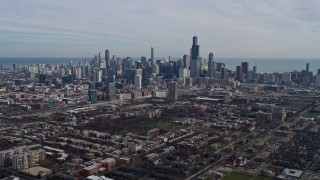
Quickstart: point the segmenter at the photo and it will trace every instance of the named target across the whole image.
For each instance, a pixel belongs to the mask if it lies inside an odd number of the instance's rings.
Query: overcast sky
[[[189,53],[192,41],[192,36],[196,33],[199,39],[201,56],[207,57],[209,52],[213,51],[216,57],[292,57],[315,58],[320,57],[320,0],[315,0],[0,0],[0,57],[90,57],[109,48],[112,55],[137,57],[144,56],[150,56],[150,46],[155,47],[155,57],[166,57],[170,55],[174,57],[180,57],[184,54]]]

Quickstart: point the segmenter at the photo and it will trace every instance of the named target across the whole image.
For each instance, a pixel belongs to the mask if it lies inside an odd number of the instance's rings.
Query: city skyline
[[[190,41],[189,37],[195,33],[200,37],[199,43],[202,48],[200,56],[206,57],[212,50],[216,57],[246,57],[269,58],[273,57],[286,58],[294,57],[311,58],[320,57],[316,47],[320,39],[318,32],[320,26],[316,19],[320,18],[318,11],[320,3],[315,1],[302,2],[289,0],[267,2],[257,1],[244,2],[228,1],[201,1],[184,3],[186,1],[164,1],[158,2],[140,1],[120,3],[116,1],[97,1],[89,4],[84,1],[80,1],[76,4],[70,1],[57,1],[53,2],[32,0],[27,2],[17,1],[3,2],[0,8],[3,15],[0,19],[0,57],[86,57],[99,51],[103,52],[105,48],[118,55],[138,57],[150,54],[150,47],[154,47],[155,51],[154,57],[180,57],[188,52]]]
[[[139,0],[121,4],[111,0],[107,2],[95,0],[91,7],[82,0],[70,4],[69,0],[51,2],[42,0],[14,1],[0,7],[3,15],[0,20],[0,88],[0,179],[116,179],[170,179],[174,180],[225,179],[320,179],[320,57],[313,59],[299,56],[318,56],[317,33],[316,13],[309,11],[308,17],[299,16],[306,6],[295,1],[281,0],[274,4],[257,1],[209,1],[165,0],[158,2]],[[271,54],[279,58],[251,58],[246,56],[269,56]],[[286,15],[302,21],[293,22],[280,15]],[[310,20],[313,28],[300,22]],[[282,9],[289,9],[298,13],[290,14]],[[19,57],[1,57],[11,53]],[[194,27],[198,27],[191,36],[190,32]],[[222,58],[225,56],[237,56],[234,58]],[[305,33],[313,29],[315,33]],[[280,57],[289,55],[295,58]]]

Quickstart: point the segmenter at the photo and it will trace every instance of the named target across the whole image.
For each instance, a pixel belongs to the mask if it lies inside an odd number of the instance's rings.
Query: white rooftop
[[[100,176],[99,178],[99,176],[91,175],[92,176],[88,176],[87,179],[94,180],[114,180],[109,178],[108,178],[104,176]]]
[[[302,175],[303,171],[294,169],[290,169],[286,168],[287,169],[284,169],[282,173],[280,174],[284,176],[297,178],[297,179]]]

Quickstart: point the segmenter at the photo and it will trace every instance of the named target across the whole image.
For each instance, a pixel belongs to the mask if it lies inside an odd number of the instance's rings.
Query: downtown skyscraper
[[[249,63],[247,62],[242,62],[241,65],[241,72],[243,77],[241,78],[248,79],[249,75]]]
[[[200,65],[200,63],[201,59],[199,55],[200,53],[200,45],[198,45],[198,37],[196,36],[193,37],[193,42],[192,46],[190,50],[191,57],[190,68],[190,75],[192,78],[196,78],[199,77]]]
[[[191,56],[192,60],[197,59],[199,57],[200,51],[200,45],[198,45],[198,38],[199,37],[195,36],[193,38],[193,43],[191,49]]]
[[[211,51],[209,54],[208,68],[207,75],[207,76],[211,78],[214,77],[215,69],[215,64],[213,58],[214,60],[214,55]]]
[[[105,57],[106,65],[109,69],[110,67],[110,53],[108,49],[106,49],[105,52]]]
[[[154,58],[154,49],[155,48],[151,47],[151,59],[153,62]]]

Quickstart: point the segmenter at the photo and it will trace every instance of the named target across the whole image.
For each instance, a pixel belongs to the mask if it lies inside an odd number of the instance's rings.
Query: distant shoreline
[[[234,71],[237,65],[244,61],[249,62],[249,69],[252,70],[253,66],[257,66],[257,72],[264,73],[280,72],[278,73],[286,72],[291,72],[295,70],[300,71],[306,67],[306,63],[310,63],[310,69],[313,73],[317,73],[317,71],[320,67],[320,58],[214,58],[215,62],[220,62],[225,63],[226,67],[227,68]],[[30,65],[35,63],[48,64],[59,65],[64,64],[68,64],[71,60],[75,66],[80,63],[84,64],[83,63],[86,58],[88,62],[94,57],[24,57],[0,57],[0,63],[6,68],[11,68],[13,64],[20,66]],[[140,57],[133,57],[134,61],[140,60]],[[172,58],[174,61],[180,58]],[[160,57],[155,59],[161,59]],[[207,57],[204,58],[207,59]]]

